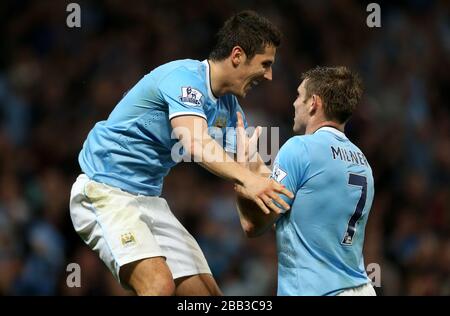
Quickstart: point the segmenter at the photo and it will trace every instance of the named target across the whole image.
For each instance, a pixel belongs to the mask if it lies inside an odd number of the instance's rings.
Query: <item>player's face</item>
[[[235,94],[241,97],[245,97],[249,90],[265,80],[272,80],[272,65],[275,59],[276,49],[274,46],[266,46],[264,53],[260,54],[256,54],[252,59],[246,61],[239,65],[240,69],[238,76],[236,90],[237,90]]]
[[[312,98],[311,96],[308,101],[306,98],[306,90],[305,85],[306,79],[300,85],[297,90],[297,97],[293,104],[295,111],[293,131],[299,134],[304,134],[306,130],[306,126],[308,121],[308,117],[307,104]]]

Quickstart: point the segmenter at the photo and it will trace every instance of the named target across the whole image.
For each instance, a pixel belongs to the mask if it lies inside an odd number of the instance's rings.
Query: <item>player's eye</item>
[[[263,62],[262,64],[264,68],[270,68],[272,63],[270,62]]]

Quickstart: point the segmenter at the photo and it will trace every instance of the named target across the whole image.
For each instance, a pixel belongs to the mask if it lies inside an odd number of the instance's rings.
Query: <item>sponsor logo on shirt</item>
[[[191,87],[183,87],[181,88],[182,92],[181,96],[179,97],[180,101],[187,105],[196,107],[201,105],[201,101],[200,101],[203,95],[200,91]]]

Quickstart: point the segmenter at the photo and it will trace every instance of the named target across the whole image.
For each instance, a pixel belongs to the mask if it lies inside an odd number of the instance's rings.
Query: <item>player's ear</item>
[[[239,46],[234,46],[231,52],[231,60],[233,67],[238,67],[245,59],[245,53],[241,47]]]
[[[315,114],[317,112],[318,108],[318,99],[319,97],[315,94],[313,94],[311,98],[312,99],[311,104],[309,108],[309,113],[311,116]]]

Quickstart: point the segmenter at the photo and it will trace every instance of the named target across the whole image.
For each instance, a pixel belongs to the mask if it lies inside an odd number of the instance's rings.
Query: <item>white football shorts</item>
[[[363,284],[363,285],[352,288],[346,289],[338,294],[337,296],[376,296],[376,293],[371,283],[369,282],[370,283]]]
[[[186,276],[206,273],[211,274],[208,264],[197,242],[176,218],[171,211],[165,199],[152,196],[134,195],[108,185],[96,182],[81,174],[74,183],[71,191],[70,204],[70,213],[73,225],[76,231],[87,245],[96,252],[120,283],[119,272],[121,266],[142,259],[160,256],[165,257],[174,279]]]

